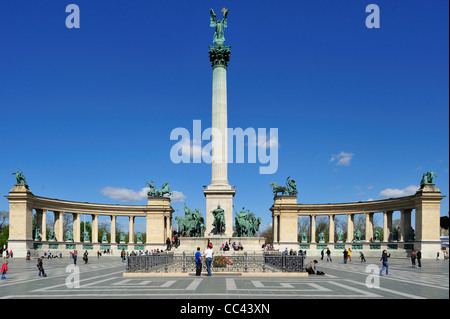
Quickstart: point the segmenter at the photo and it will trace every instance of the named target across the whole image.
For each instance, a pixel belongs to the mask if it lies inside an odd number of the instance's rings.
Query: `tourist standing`
[[[343,256],[344,260],[344,264],[346,264],[347,263],[348,253],[347,249],[344,249]]]
[[[125,262],[125,256],[126,254],[124,249],[122,249],[121,254],[122,263],[123,262]]]
[[[201,276],[202,264],[201,254],[200,251],[200,247],[197,247],[197,252],[195,253],[196,271],[196,276]]]
[[[332,262],[331,253],[330,249],[328,247],[327,249],[327,253],[326,251],[327,259],[327,263],[328,261]]]
[[[211,276],[211,267],[213,255],[214,253],[212,248],[209,244],[204,254],[206,266],[207,268],[207,276]]]
[[[417,248],[416,259],[417,257],[418,267],[421,268],[421,253],[420,248]]]
[[[321,260],[323,260],[324,256],[324,249],[322,249],[321,252]]]
[[[351,261],[351,250],[349,247],[348,252],[348,260]]]
[[[379,274],[381,276],[384,269],[386,269],[386,275],[390,275],[388,271],[389,267],[388,262],[388,258],[390,257],[390,253],[386,253],[388,252],[385,250],[383,250],[382,256],[380,260],[380,264],[381,262],[383,266]]]
[[[410,256],[411,260],[412,268],[415,268],[416,266],[416,253],[414,249],[413,249]]]
[[[76,265],[77,259],[77,252],[75,249],[72,255],[74,261],[74,265]]]

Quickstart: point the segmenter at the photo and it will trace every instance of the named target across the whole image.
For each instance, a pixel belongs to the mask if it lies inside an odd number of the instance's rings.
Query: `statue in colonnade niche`
[[[324,239],[325,237],[323,232],[320,232],[319,235],[319,243],[324,243],[325,242]]]
[[[68,241],[73,241],[73,234],[72,230],[68,230],[65,234],[65,240]]]
[[[338,235],[338,241],[336,242],[341,243],[343,242],[343,234],[342,230],[339,230]]]
[[[377,228],[374,232],[374,242],[380,242],[380,234]]]
[[[102,238],[101,242],[104,243],[108,243],[107,237],[107,233],[104,231],[102,234]]]
[[[48,237],[48,241],[54,241],[56,240],[55,235],[55,233],[53,229],[50,229],[49,232]]]
[[[121,232],[119,237],[120,239],[119,243],[120,242],[121,243],[125,243],[125,234],[122,232]]]
[[[139,231],[139,233],[137,233],[136,237],[136,241],[138,244],[142,244],[143,238],[142,240],[142,235]]]
[[[301,243],[306,243],[308,242],[307,237],[307,236],[306,232],[302,232],[301,235]]]
[[[357,229],[354,235],[355,236],[355,240],[358,242],[361,241],[361,237],[362,235],[360,230],[358,229]]]

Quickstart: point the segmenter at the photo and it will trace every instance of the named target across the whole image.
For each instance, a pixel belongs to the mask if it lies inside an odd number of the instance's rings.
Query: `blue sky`
[[[174,164],[170,159],[170,150],[175,143],[168,138],[173,128],[184,127],[192,132],[193,120],[201,120],[203,129],[211,124],[212,71],[208,57],[208,45],[212,45],[214,29],[209,26],[209,9],[213,8],[219,15],[222,7],[229,8],[228,26],[225,30],[226,44],[231,46],[231,60],[228,67],[228,125],[233,128],[278,128],[278,171],[271,175],[259,175],[259,163],[229,164],[228,171],[229,184],[236,185],[235,207],[238,211],[244,206],[270,224],[273,199],[269,184],[273,181],[282,184],[289,175],[297,181],[300,203],[327,203],[372,200],[411,194],[418,186],[423,173],[428,170],[437,171],[436,186],[447,196],[449,181],[449,33],[448,1],[337,1],[194,1],[38,0],[0,0],[0,188],[5,196],[15,183],[12,171],[22,170],[33,193],[38,196],[85,202],[141,205],[147,202],[139,197],[146,180],[154,180],[157,187],[166,182],[185,199],[171,205],[181,215],[184,201],[191,209],[199,208],[204,215],[206,203],[202,190],[211,180],[211,170],[208,164]],[[371,3],[379,5],[381,29],[367,29],[365,7]],[[72,2],[80,7],[80,29],[67,29],[65,8]],[[104,190],[122,188],[122,200],[135,196],[135,200],[124,202]],[[442,200],[441,215],[448,215],[448,200]],[[8,210],[8,200],[1,196],[0,210]]]

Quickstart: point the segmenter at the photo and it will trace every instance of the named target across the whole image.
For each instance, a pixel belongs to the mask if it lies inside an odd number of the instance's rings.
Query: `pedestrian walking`
[[[366,262],[365,256],[364,256],[363,252],[360,252],[360,258],[361,262]]]
[[[348,253],[347,249],[344,249],[343,256],[344,260],[344,264],[348,263],[347,262],[348,257]]]
[[[40,278],[42,273],[42,277],[47,277],[47,276],[44,269],[43,264],[44,256],[41,256],[38,260],[37,267],[39,270],[38,276],[39,276]]]
[[[351,250],[349,247],[348,252],[348,261],[349,261],[353,260],[351,258]]]
[[[327,259],[327,263],[328,261],[332,262],[331,254],[331,250],[330,252],[329,248],[327,248],[327,253],[326,251]]]
[[[211,267],[213,255],[214,253],[212,248],[209,244],[204,254],[206,266],[207,268],[207,276],[211,276]]]
[[[201,276],[202,266],[202,259],[200,249],[200,247],[197,247],[197,252],[195,253],[196,271],[196,276]]]
[[[8,261],[5,261],[2,265],[0,272],[1,272],[1,277],[2,281],[4,279],[6,279],[6,273],[8,269],[7,264],[8,266]]]
[[[384,249],[381,257],[380,262],[383,265],[381,270],[379,274],[381,276],[383,276],[383,270],[386,269],[386,275],[390,276],[388,269],[389,269],[388,260],[389,256],[390,258],[390,253],[387,253],[386,249],[385,251]]]
[[[122,263],[123,262],[125,262],[125,256],[126,254],[124,249],[122,249],[121,254]]]
[[[416,268],[416,253],[414,249],[413,249],[410,256],[412,267],[412,268]]]
[[[88,262],[88,252],[86,249],[85,252],[83,255],[83,259],[85,262],[86,265]]]
[[[76,265],[77,259],[77,252],[76,249],[72,255],[72,257],[74,261],[74,265]]]
[[[324,256],[324,249],[322,249],[321,254],[321,260],[323,260]]]

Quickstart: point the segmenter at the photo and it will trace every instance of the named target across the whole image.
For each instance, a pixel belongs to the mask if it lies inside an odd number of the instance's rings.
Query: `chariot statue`
[[[279,192],[282,195],[292,195],[294,196],[298,194],[297,185],[296,186],[296,181],[288,177],[286,180],[286,186],[279,186],[274,182],[270,183],[271,188],[272,186],[272,191],[273,195],[277,196]]]

